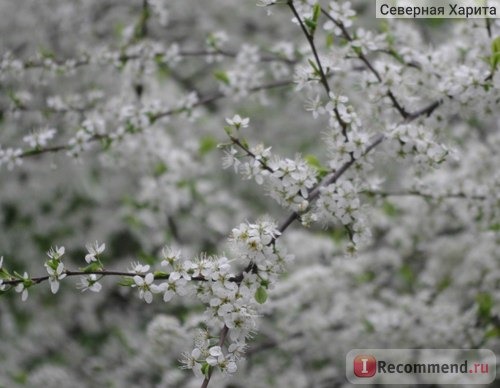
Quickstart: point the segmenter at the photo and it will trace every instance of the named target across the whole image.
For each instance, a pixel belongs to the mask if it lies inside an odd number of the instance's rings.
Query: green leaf
[[[161,271],[154,271],[153,274],[155,279],[164,279],[168,278],[168,273]]]
[[[404,264],[399,270],[399,274],[403,279],[406,284],[411,287],[414,284],[415,280],[415,275],[413,270],[408,264]]]
[[[309,33],[312,37],[314,35],[317,25],[318,24],[309,18],[307,18],[303,20],[305,24],[309,29]]]
[[[313,8],[313,14],[312,19],[316,24],[318,20],[321,13],[321,7],[319,3],[320,2],[316,2]]]
[[[217,148],[217,141],[211,136],[205,136],[200,140],[199,153],[203,156]]]
[[[389,51],[390,55],[391,55],[402,64],[405,64],[404,58],[396,51],[394,49],[390,49]]]
[[[329,173],[329,170],[323,166],[321,164],[315,155],[309,154],[304,157],[304,158],[308,165],[317,170],[319,177],[322,178]]]
[[[118,283],[118,285],[129,287],[133,285],[135,283],[133,279],[129,277],[123,277]]]
[[[375,327],[368,319],[364,319],[362,322],[365,329],[368,333],[373,333],[375,331]]]
[[[255,293],[255,300],[260,304],[262,304],[266,302],[268,296],[265,288],[261,286],[261,287],[258,288]]]
[[[226,72],[222,71],[214,71],[214,77],[218,80],[222,82],[227,85],[231,84],[230,83],[230,81],[228,77]]]
[[[493,306],[493,299],[491,295],[487,293],[479,293],[476,297],[476,301],[478,304],[478,313],[479,317],[485,319],[489,319],[491,315],[491,310]]]
[[[249,145],[246,139],[245,138],[241,138],[243,139],[240,139],[241,144],[246,148],[248,149],[249,147]]]
[[[102,266],[101,263],[97,262],[93,262],[89,264],[89,265],[82,269],[82,271],[87,273],[92,272],[100,271],[102,270]]]
[[[104,150],[108,150],[110,148],[113,141],[111,138],[107,137],[104,137],[100,139],[101,145],[103,149]]]
[[[357,282],[362,284],[364,283],[368,283],[374,280],[376,276],[375,272],[368,270],[356,276],[355,278]]]
[[[202,373],[206,376],[209,376],[210,370],[210,366],[209,364],[205,362],[205,364],[204,362],[201,368]]]
[[[496,223],[491,225],[490,226],[488,229],[495,232],[500,232],[500,223]]]
[[[384,213],[390,217],[394,217],[398,216],[399,212],[399,210],[395,205],[388,201],[384,201],[383,205],[383,209]]]
[[[500,37],[498,37],[493,40],[492,45],[492,54],[490,58],[490,63],[493,72],[495,71],[497,67],[500,62]]]
[[[450,286],[451,284],[452,286],[452,277],[448,274],[441,279],[439,281],[436,288],[440,292],[444,290]]]
[[[315,155],[309,154],[304,157],[305,160],[310,166],[315,168],[319,170],[322,167],[319,161]]]
[[[162,175],[168,171],[168,169],[167,165],[163,162],[159,161],[161,162],[156,163],[153,170],[153,175],[156,177],[158,177]]]
[[[500,337],[500,327],[497,326],[489,330],[485,333],[485,338],[496,338]]]
[[[332,48],[334,44],[334,38],[333,34],[327,34],[326,37],[326,44],[327,48]]]
[[[314,62],[310,59],[308,59],[309,64],[310,64],[313,69],[315,73],[315,75],[320,75],[320,72],[318,68]]]

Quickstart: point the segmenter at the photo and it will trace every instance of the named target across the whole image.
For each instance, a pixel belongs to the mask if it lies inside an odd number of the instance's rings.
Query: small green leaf
[[[163,162],[159,162],[155,164],[153,174],[156,177],[158,177],[164,174],[164,173],[168,171],[168,169],[167,165]]]
[[[415,275],[413,270],[408,264],[404,264],[399,270],[399,274],[403,279],[406,284],[411,287],[414,284],[415,280]]]
[[[394,49],[390,49],[389,51],[390,55],[391,55],[402,64],[405,64],[404,58],[396,51]]]
[[[261,286],[261,287],[258,288],[255,293],[255,300],[260,304],[262,304],[266,302],[268,296],[265,288]]]
[[[318,74],[319,76],[320,72],[318,68],[314,62],[310,59],[308,59],[309,64],[310,64],[314,71],[317,76]]]
[[[249,147],[249,145],[246,139],[244,138],[242,139],[240,139],[241,144],[246,148],[248,149]]]
[[[452,277],[448,274],[441,279],[439,281],[436,288],[440,292],[444,290],[450,286],[451,284],[452,286]]]
[[[352,47],[353,51],[357,54],[355,55],[361,56],[362,54],[362,49],[359,47],[354,46]]]
[[[227,85],[231,84],[230,83],[229,77],[228,77],[226,72],[222,71],[215,71],[214,73],[214,77],[218,80],[222,82]]]
[[[206,376],[209,376],[210,370],[210,366],[209,364],[205,362],[205,364],[204,362],[201,368],[202,373]]]
[[[87,273],[92,272],[102,271],[102,267],[101,263],[97,262],[93,262],[89,264],[89,265],[82,269],[82,271]]]
[[[312,19],[316,24],[318,20],[321,12],[321,7],[318,1],[314,6],[313,9],[313,14]]]
[[[304,158],[307,163],[312,167],[319,169],[322,167],[319,161],[315,155],[309,154],[304,157]]]
[[[307,18],[303,20],[305,24],[309,29],[309,33],[312,37],[314,35],[317,25],[317,23],[309,18]]]
[[[368,333],[373,333],[375,331],[375,327],[368,319],[364,319],[362,322],[365,329]]]
[[[485,338],[489,339],[490,338],[496,338],[500,337],[500,327],[495,327],[489,330],[485,333]]]
[[[383,210],[386,215],[390,217],[394,217],[398,216],[399,212],[399,210],[395,205],[388,201],[384,201],[383,206]]]
[[[128,277],[123,277],[118,283],[118,285],[125,286],[125,287],[129,287],[136,283],[134,281],[132,278]]]
[[[168,278],[168,273],[161,271],[154,271],[153,274],[155,279],[163,279]]]
[[[213,150],[217,147],[217,143],[213,136],[205,136],[200,140],[199,153],[203,156]]]
[[[368,283],[374,280],[376,276],[376,274],[372,271],[368,270],[356,276],[355,279],[358,283],[362,284],[364,283]]]
[[[493,306],[493,299],[491,295],[487,293],[479,293],[476,297],[476,301],[478,304],[478,314],[480,318],[485,319],[489,319],[491,315],[491,310]]]
[[[322,178],[329,173],[329,170],[323,166],[321,164],[315,155],[309,154],[304,157],[304,158],[308,165],[312,167],[317,171],[320,178]]]
[[[493,40],[492,45],[492,54],[490,58],[490,64],[493,72],[495,71],[497,67],[500,62],[500,37],[498,37]]]
[[[107,137],[104,137],[100,139],[101,145],[103,149],[104,150],[108,150],[110,148],[113,141],[111,138]]]
[[[334,38],[333,34],[327,34],[326,37],[326,44],[327,48],[332,48],[334,44]]]
[[[500,231],[500,223],[496,223],[489,226],[491,227],[487,228],[491,231],[498,232]]]

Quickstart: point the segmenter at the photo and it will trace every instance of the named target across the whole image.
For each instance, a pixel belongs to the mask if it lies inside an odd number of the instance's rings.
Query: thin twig
[[[63,272],[67,277],[76,276],[84,276],[92,274],[102,276],[115,276],[132,277],[136,276],[145,277],[146,274],[132,272],[114,271],[103,270],[93,271],[80,271],[66,270]],[[3,281],[2,285],[7,285],[14,286],[22,282],[26,279],[10,279]],[[41,276],[28,279],[34,284],[38,284],[48,280],[50,276]],[[155,280],[169,279],[169,274],[155,274]],[[192,277],[191,280],[198,281],[206,281],[205,277]]]
[[[225,324],[223,328],[221,331],[218,345],[221,347],[223,346],[226,338],[229,331],[229,329]],[[207,388],[211,378],[213,370],[211,367],[208,373],[208,374],[204,379],[200,388]]]

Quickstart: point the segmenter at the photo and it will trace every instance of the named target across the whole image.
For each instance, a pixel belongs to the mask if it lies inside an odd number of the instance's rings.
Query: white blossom
[[[226,118],[226,122],[230,125],[233,126],[238,129],[240,128],[244,128],[248,127],[249,123],[249,118],[243,118],[239,115],[237,114],[231,118]]]
[[[98,256],[105,250],[105,243],[100,244],[98,243],[100,242],[96,241],[92,244],[87,244],[86,247],[88,252],[85,257],[85,261],[90,264],[92,262],[94,262],[98,260]]]
[[[135,284],[133,285],[139,289],[139,297],[147,303],[151,303],[153,299],[153,295],[152,291],[156,289],[153,288],[154,275],[153,273],[149,273],[144,276],[135,275],[133,278]]]
[[[21,298],[23,302],[27,300],[28,296],[28,289],[29,287],[24,283],[29,280],[29,276],[27,272],[24,272],[23,276],[23,280],[16,285],[15,290],[16,292],[21,293]]]
[[[45,147],[48,141],[52,139],[55,135],[57,131],[53,128],[44,128],[30,135],[23,137],[23,141],[28,143],[31,148]]]
[[[65,270],[63,262],[59,262],[54,270],[50,264],[46,264],[46,268],[49,275],[49,281],[52,293],[55,294],[59,289],[59,281],[66,277],[67,276],[64,272]]]
[[[81,289],[83,293],[84,292],[88,290],[97,293],[102,289],[102,285],[98,282],[97,275],[95,274],[91,274],[87,276],[81,276],[80,279],[79,283],[77,284],[77,288]]]

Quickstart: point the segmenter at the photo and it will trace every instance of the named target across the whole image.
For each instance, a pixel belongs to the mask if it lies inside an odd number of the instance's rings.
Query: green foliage
[[[254,297],[255,295],[255,300],[260,304],[262,304],[266,302],[268,296],[267,293],[266,289],[264,287],[260,286],[256,291]]]
[[[500,36],[496,38],[495,38],[492,43],[492,54],[490,58],[490,63],[492,70],[492,72],[495,72],[499,63],[500,63]]]
[[[485,320],[489,320],[491,316],[491,312],[493,305],[493,300],[492,296],[488,293],[480,293],[476,296],[476,300],[478,307],[478,314],[481,319]]]
[[[316,156],[311,154],[307,154],[304,158],[308,165],[312,167],[317,170],[320,179],[327,175],[329,173],[329,169],[321,165],[321,164]]]
[[[164,162],[160,161],[161,162],[156,163],[153,170],[155,171],[153,173],[155,177],[158,177],[162,175],[168,171],[168,167],[167,166]]]
[[[400,211],[395,205],[388,201],[384,201],[382,208],[385,214],[390,217],[393,218],[398,216],[400,212]]]
[[[230,84],[230,81],[228,76],[226,72],[218,70],[213,72],[214,76],[218,81],[220,81],[225,84],[228,85]]]
[[[199,153],[203,156],[216,149],[218,144],[214,137],[213,137],[209,135],[204,137],[200,139]]]
[[[201,368],[201,373],[202,371],[203,375],[208,376],[210,375],[211,367],[207,362],[204,362]]]
[[[416,280],[415,274],[414,271],[409,264],[403,264],[399,271],[399,275],[403,280],[405,284],[408,288],[412,288]]]

